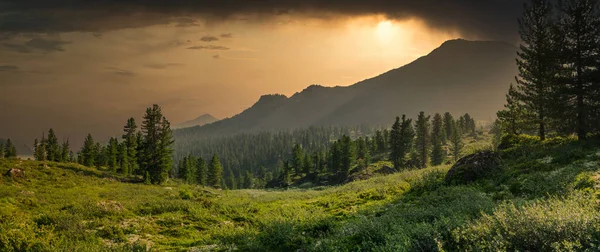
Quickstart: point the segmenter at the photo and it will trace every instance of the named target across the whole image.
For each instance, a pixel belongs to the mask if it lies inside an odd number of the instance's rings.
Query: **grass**
[[[231,251],[480,251],[517,250],[596,251],[600,240],[600,210],[598,201],[600,149],[595,141],[552,140],[543,142],[535,141],[515,145],[502,153],[504,165],[503,174],[464,185],[446,185],[443,178],[450,166],[440,166],[375,177],[338,186],[308,189],[223,191],[177,183],[173,180],[162,186],[125,183],[107,173],[73,164],[43,163],[34,161],[0,160],[0,173],[12,168],[24,170],[25,178],[0,177],[0,251],[59,251],[63,250],[90,251]],[[467,152],[488,148],[484,142],[474,141],[468,145]],[[386,163],[375,163],[373,170]]]

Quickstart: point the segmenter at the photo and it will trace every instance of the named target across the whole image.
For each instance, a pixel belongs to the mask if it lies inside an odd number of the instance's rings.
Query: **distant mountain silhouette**
[[[237,115],[202,127],[193,128],[182,132],[187,136],[195,136],[246,132],[273,129],[285,129],[324,125],[391,124],[396,116],[404,114],[414,119],[419,111],[424,111],[428,114],[450,112],[456,116],[468,112],[477,119],[485,120],[492,119],[496,111],[502,108],[510,82],[514,80],[517,70],[515,60],[517,48],[509,43],[488,41],[470,41],[459,39],[445,42],[439,48],[409,64],[347,87],[327,87],[312,85],[288,98],[282,95],[263,95],[255,105]]]
[[[209,114],[204,114],[195,119],[180,123],[173,126],[174,129],[182,128],[186,128],[190,127],[199,126],[212,123],[219,120],[219,119],[216,118]]]

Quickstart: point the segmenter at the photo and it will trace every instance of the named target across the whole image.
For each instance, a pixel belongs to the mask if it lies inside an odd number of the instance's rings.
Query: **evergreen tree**
[[[185,182],[190,184],[194,184],[197,183],[197,175],[196,171],[197,161],[195,157],[191,155],[186,156],[181,162],[179,169],[179,177]]]
[[[340,142],[341,158],[341,176],[342,178],[346,178],[349,173],[351,167],[355,160],[356,160],[355,155],[355,148],[353,142],[350,138],[349,136],[343,135]]]
[[[527,111],[534,113],[536,120],[531,123],[538,125],[538,134],[543,141],[545,139],[552,87],[556,72],[556,56],[553,52],[553,41],[552,28],[553,24],[552,9],[547,0],[532,0],[532,5],[525,4],[525,11],[523,16],[519,20],[519,31],[522,43],[518,55],[517,62],[519,74],[516,81],[519,86],[517,98],[521,101]]]
[[[250,189],[254,188],[253,187],[253,178],[252,174],[248,171],[247,170],[243,180],[243,188]]]
[[[502,128],[506,130],[508,134],[517,135],[521,134],[522,131],[528,128],[527,125],[527,120],[525,119],[527,115],[523,107],[517,99],[519,94],[515,87],[511,84],[509,90],[506,96],[507,103],[504,105],[505,109],[496,113],[499,120],[502,125]]]
[[[6,158],[5,157],[5,150],[4,143],[0,141],[0,159]],[[35,141],[37,144],[37,139]]]
[[[415,148],[418,154],[419,162],[417,165],[418,168],[423,168],[427,167],[429,155],[431,143],[430,138],[430,121],[429,123],[430,116],[425,116],[424,112],[420,112],[417,119],[416,124],[416,133]]]
[[[380,153],[384,151],[385,151],[385,141],[381,130],[377,130],[376,132],[375,139],[374,138],[376,148],[374,151],[374,153]]]
[[[291,169],[292,169],[289,164],[289,161],[285,161],[283,167],[282,182],[284,187],[288,187],[291,183]]]
[[[201,157],[200,156],[197,160],[196,167],[196,179],[197,183],[204,186],[205,185],[207,185],[207,170],[205,160]]]
[[[384,145],[383,145],[381,150],[383,151],[387,150],[390,143],[389,142],[390,138],[389,138],[390,136],[389,131],[388,129],[384,129],[383,131],[383,135]]]
[[[397,117],[391,129],[390,134],[390,160],[396,170],[399,170],[401,165],[401,158],[407,154],[401,149],[403,146],[401,143],[401,126],[400,119],[401,118]],[[403,114],[403,120],[406,118]]]
[[[443,117],[443,121],[444,135],[445,136],[444,139],[443,143],[446,144],[447,141],[450,140],[452,134],[452,130],[454,123],[454,119],[452,115],[448,112],[446,112]]]
[[[141,139],[141,133],[137,131],[137,126],[134,118],[129,118],[123,129],[124,133],[121,138],[124,140],[123,145],[125,146],[126,158],[123,158],[123,160],[127,160],[127,164],[125,165],[127,168],[127,174],[131,174],[136,172],[139,168],[138,161],[138,144],[142,141],[137,139],[140,137]],[[138,137],[138,133],[140,134]]]
[[[57,137],[56,136],[53,129],[51,128],[48,133],[48,138],[46,144],[46,149],[47,159],[48,161],[52,161],[59,162],[60,160],[60,149]]]
[[[301,174],[302,170],[303,158],[303,153],[302,148],[299,144],[295,144],[292,151],[292,164],[296,174]]]
[[[120,172],[125,175],[131,174],[130,173],[130,169],[129,167],[130,163],[128,159],[127,148],[126,144],[127,143],[123,142],[118,145],[118,148],[117,153],[118,151],[117,160],[118,165],[120,168]]]
[[[598,101],[600,89],[600,83],[597,78],[599,69],[600,59],[600,20],[598,8],[598,1],[594,0],[572,0],[568,1],[560,1],[559,8],[561,11],[561,17],[558,26],[559,36],[562,37],[561,44],[563,51],[560,58],[560,66],[564,67],[562,73],[566,73],[560,80],[561,85],[559,91],[566,96],[564,102],[566,108],[564,116],[567,118],[573,118],[576,133],[579,139],[585,139],[590,130],[590,122],[592,111],[597,110],[600,105]]]
[[[227,170],[227,175],[226,179],[227,183],[226,184],[228,189],[234,190],[238,189],[238,184],[236,180],[236,178],[233,171],[232,172],[231,167],[228,167]],[[242,185],[240,189],[242,188],[247,188],[245,187],[244,187],[243,182]],[[240,179],[242,179],[241,176]]]
[[[309,153],[307,153],[304,155],[303,164],[303,173],[306,174],[310,174],[313,169],[313,164],[312,159]]]
[[[4,157],[7,158],[15,158],[17,157],[17,153],[16,148],[12,142],[11,139],[7,139],[5,143],[4,152]]]
[[[88,134],[86,138],[85,139],[84,144],[82,148],[81,153],[82,160],[81,164],[88,167],[92,167],[95,165],[96,161],[95,162],[96,154],[96,146],[91,134]]]
[[[117,172],[117,165],[118,145],[118,140],[115,138],[111,137],[108,145],[106,148],[106,155],[107,165],[113,172]]]
[[[107,164],[107,158],[106,160],[107,154],[106,156],[107,149],[106,151],[107,148],[100,146],[102,145],[98,142],[96,142],[95,147],[95,164],[96,168],[100,169],[102,166],[106,166]]]
[[[67,140],[63,142],[61,149],[60,162],[70,162],[69,156],[70,150],[69,144],[69,140],[67,138]]]
[[[222,170],[223,169],[221,165],[220,161],[216,154],[214,154],[209,165],[208,169],[207,184],[215,188],[219,188],[221,184]]]
[[[456,125],[455,125],[452,132],[451,137],[451,143],[450,150],[455,162],[459,160],[461,156],[462,149],[464,145],[462,141],[462,133],[460,128]]]
[[[467,112],[464,116],[465,123],[465,127],[466,133],[472,136],[476,135],[476,125],[474,120]]]
[[[443,137],[444,139],[443,132],[444,132],[442,116],[438,113],[436,113],[433,118],[432,125],[431,142],[432,146],[431,159],[431,163],[434,167],[443,163],[445,154],[443,148]]]
[[[142,161],[142,165],[141,169],[149,172],[151,183],[156,184],[160,184],[164,182],[168,179],[168,175],[172,164],[172,146],[174,142],[173,139],[169,121],[163,116],[161,108],[156,104],[151,107],[147,108],[146,113],[143,118],[141,129],[144,134],[142,152],[143,150]]]
[[[498,149],[496,148],[500,145],[502,136],[504,131],[503,129],[502,122],[500,119],[496,119],[492,125],[489,133],[492,134],[493,138],[492,139],[492,145],[494,149]]]

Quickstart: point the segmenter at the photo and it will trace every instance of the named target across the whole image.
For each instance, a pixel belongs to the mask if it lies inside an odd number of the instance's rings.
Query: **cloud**
[[[206,45],[208,46],[195,46],[189,47],[186,49],[197,50],[229,50],[230,48],[222,46],[210,45]]]
[[[177,63],[151,63],[153,64],[148,64],[144,65],[144,67],[160,70],[172,67],[182,66],[185,64]]]
[[[178,26],[192,26],[197,24],[196,20],[216,22],[241,18],[259,21],[283,15],[307,15],[320,18],[334,18],[340,15],[352,16],[378,14],[397,20],[419,18],[434,28],[455,29],[465,34],[471,34],[486,38],[516,38],[517,19],[522,9],[522,1],[506,0],[380,0],[367,1],[363,0],[306,0],[262,1],[257,5],[256,1],[238,0],[219,1],[207,0],[190,1],[186,0],[170,0],[167,5],[163,0],[107,0],[99,1],[77,0],[40,0],[22,1],[0,0],[0,33],[8,34],[21,33],[54,33],[79,31],[94,32],[155,25],[174,24]]]
[[[220,55],[218,54],[211,56],[215,59],[219,59],[220,57]]]
[[[233,37],[232,33],[224,33],[219,36],[222,38],[231,38]]]
[[[46,53],[64,51],[64,45],[72,43],[67,41],[64,41],[57,39],[34,38],[22,44],[10,43],[3,43],[2,45],[9,50],[14,51],[20,53],[31,53],[35,51],[40,51]]]
[[[19,70],[21,69],[18,66],[14,65],[0,65],[0,72],[15,72]]]
[[[220,39],[214,36],[204,36],[199,40],[206,42],[218,41]]]
[[[107,67],[104,69],[109,70],[109,72],[112,74],[121,76],[126,77],[132,77],[138,75],[132,71],[115,67]]]

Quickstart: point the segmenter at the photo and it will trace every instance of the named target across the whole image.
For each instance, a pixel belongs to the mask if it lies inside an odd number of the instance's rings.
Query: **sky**
[[[522,5],[521,1],[491,0],[409,0],[403,1],[379,0],[369,1],[347,0],[281,0],[164,1],[108,0],[89,1],[65,0],[45,0],[15,1],[0,0],[0,138],[13,138],[22,149],[49,128],[53,127],[61,139],[69,139],[76,148],[88,132],[104,142],[111,136],[118,136],[128,117],[140,118],[148,105],[157,104],[163,107],[163,112],[172,123],[187,121],[207,112],[218,118],[230,117],[251,106],[263,94],[281,93],[290,96],[312,84],[327,86],[347,86],[406,64],[428,53],[448,39],[462,38],[474,40],[501,40],[513,43],[517,41],[516,22]]]

